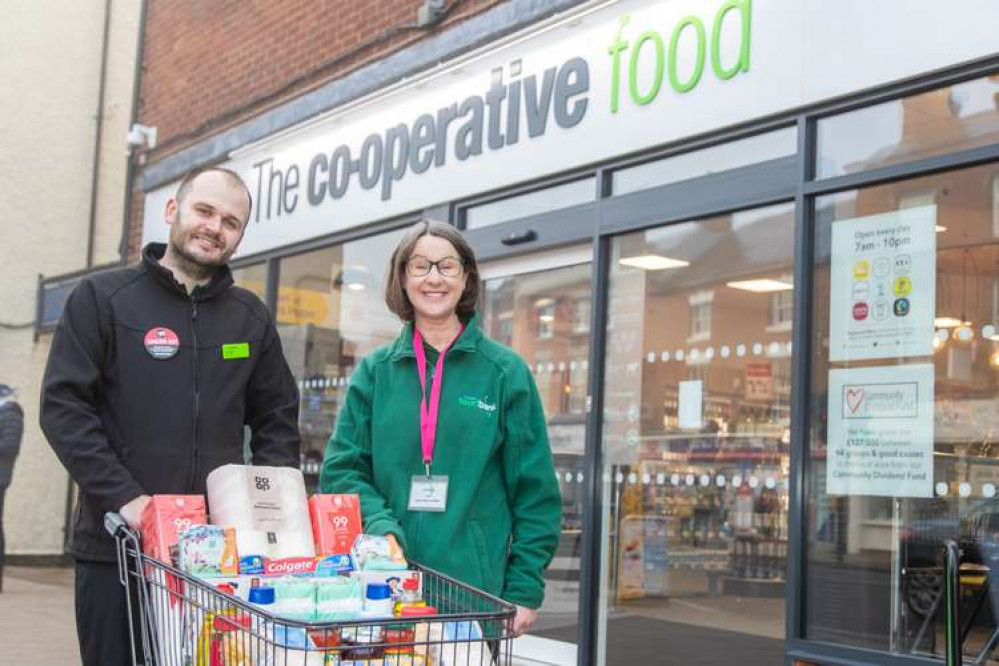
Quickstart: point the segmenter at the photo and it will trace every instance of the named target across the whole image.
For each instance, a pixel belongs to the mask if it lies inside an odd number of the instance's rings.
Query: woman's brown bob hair
[[[464,320],[475,312],[481,288],[481,282],[476,259],[472,248],[458,230],[448,224],[432,221],[421,221],[412,226],[396,247],[391,257],[385,290],[385,302],[389,309],[404,321],[412,321],[414,317],[414,308],[405,290],[406,264],[412,256],[415,245],[424,236],[436,236],[449,242],[458,253],[458,258],[462,261],[464,273],[467,277],[465,288],[456,307],[456,313]]]

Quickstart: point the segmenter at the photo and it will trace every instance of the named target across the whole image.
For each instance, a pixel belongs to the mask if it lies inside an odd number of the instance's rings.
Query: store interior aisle
[[[3,654],[0,662],[22,666],[50,666],[55,663],[64,666],[78,666],[80,662],[73,607],[73,568],[36,568],[6,567],[4,573],[4,588],[0,598],[0,644]]]

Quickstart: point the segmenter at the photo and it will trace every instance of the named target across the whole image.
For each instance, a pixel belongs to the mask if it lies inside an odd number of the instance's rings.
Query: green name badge
[[[250,354],[249,343],[245,342],[237,343],[224,344],[222,347],[222,354],[224,360],[229,360],[249,358]]]

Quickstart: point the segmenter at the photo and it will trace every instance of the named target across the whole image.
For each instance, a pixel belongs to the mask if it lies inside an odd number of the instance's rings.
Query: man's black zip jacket
[[[207,473],[227,463],[244,463],[244,424],[250,427],[253,465],[299,466],[298,392],[268,310],[253,293],[234,286],[230,269],[222,267],[209,283],[188,293],[158,261],[166,250],[163,244],[149,244],[138,265],[87,276],[72,293],[54,335],[43,381],[40,422],[48,441],[80,489],[71,550],[78,560],[115,561],[114,543],[102,526],[104,512],[117,510],[141,494],[205,494]],[[151,329],[167,327],[180,339],[176,355],[165,359],[154,358],[143,341]]]

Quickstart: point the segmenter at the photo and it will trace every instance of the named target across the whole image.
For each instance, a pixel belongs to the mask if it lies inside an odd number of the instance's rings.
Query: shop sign
[[[771,401],[773,398],[773,386],[772,363],[747,363],[745,369],[745,398],[748,400]]]
[[[277,323],[296,325],[306,324],[323,325],[328,317],[328,305],[331,295],[324,292],[313,290],[282,285],[278,290],[277,309]],[[247,289],[263,300],[266,285],[262,282],[256,281],[241,281],[238,286]]]
[[[995,40],[990,21],[974,20],[995,11],[991,0],[968,0],[959,12],[940,14],[930,0],[912,0],[902,12],[895,3],[865,3],[865,23],[879,37],[842,48],[841,36],[855,24],[857,8],[850,3],[830,3],[823,0],[623,0],[619,2],[591,3],[501,41],[487,50],[470,54],[233,152],[223,165],[240,173],[250,187],[255,209],[240,251],[244,256],[297,242],[614,158],[994,52]],[[177,183],[147,193],[144,242],[166,238],[163,210]],[[913,34],[962,34],[962,40],[911,40]]]
[[[934,412],[934,365],[920,364],[830,370],[828,389],[827,468],[826,480],[828,493],[834,495],[864,495],[894,497],[931,497],[933,485]]]
[[[930,205],[889,213],[855,218],[834,223],[832,229],[830,284],[830,328],[829,353],[831,361],[926,356],[933,354],[934,319],[936,308],[936,205]]]

